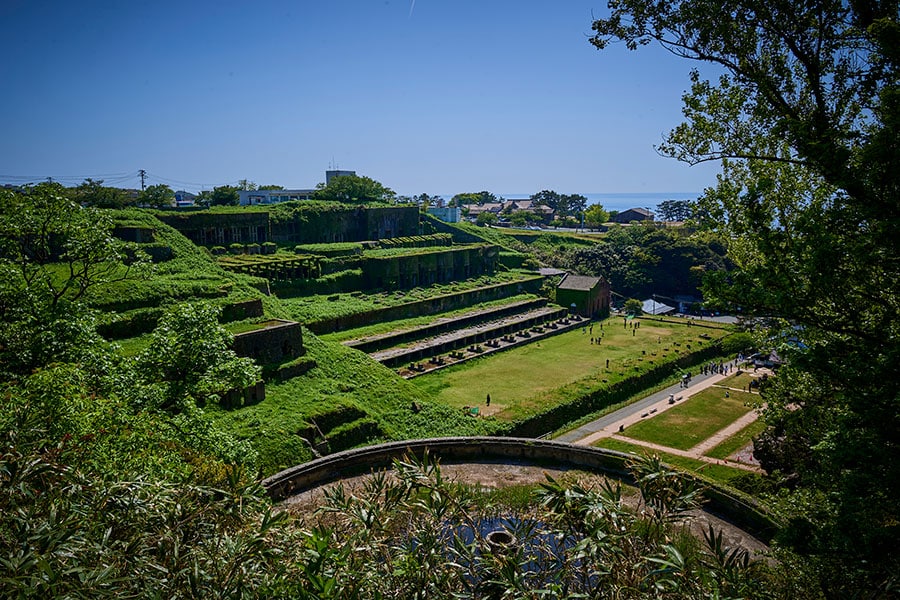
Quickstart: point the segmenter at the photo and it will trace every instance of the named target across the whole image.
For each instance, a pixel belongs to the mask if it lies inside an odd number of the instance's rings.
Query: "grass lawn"
[[[665,462],[681,469],[697,473],[716,481],[727,484],[732,479],[738,477],[745,478],[753,473],[723,465],[711,464],[703,461],[661,452],[656,452],[638,445],[632,444],[611,438],[605,438],[598,441],[594,446],[598,447],[641,455],[656,454]]]
[[[745,371],[743,371],[729,376],[720,382],[718,385],[725,387],[736,388],[736,389],[747,390],[749,383],[757,378],[750,373]]]
[[[765,424],[761,418],[757,420],[724,441],[709,451],[704,455],[714,458],[725,459],[751,442],[753,438],[764,430]]]
[[[683,450],[689,449],[711,436],[751,410],[746,404],[753,401],[757,396],[743,392],[731,391],[729,399],[725,397],[726,389],[712,387],[704,390],[686,400],[681,404],[669,409],[650,419],[635,424],[625,429],[625,436]]]
[[[117,344],[120,348],[120,353],[124,356],[132,357],[136,356],[148,348],[152,342],[152,338],[150,334],[146,334],[141,336],[118,340],[113,343]]]
[[[679,323],[642,322],[639,329],[624,328],[622,318],[614,317],[603,322],[603,341],[599,344],[590,344],[591,336],[597,337],[601,334],[600,323],[594,323],[593,334],[579,329],[412,379],[413,383],[422,389],[428,397],[454,407],[481,405],[482,412],[506,420],[512,420],[535,413],[550,403],[557,403],[607,384],[611,384],[676,358],[678,354],[697,350],[710,342],[698,338],[702,332],[718,337],[728,332],[686,327]],[[484,407],[487,393],[491,395],[491,407]]]

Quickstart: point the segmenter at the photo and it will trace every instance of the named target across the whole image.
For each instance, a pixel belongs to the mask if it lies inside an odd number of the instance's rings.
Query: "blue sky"
[[[692,167],[658,156],[652,147],[681,120],[681,96],[688,86],[689,64],[653,47],[631,52],[620,46],[600,52],[588,43],[592,18],[607,14],[605,1],[415,0],[221,1],[159,0],[81,1],[3,0],[0,4],[0,128],[0,184],[50,176],[75,184],[83,177],[105,178],[111,185],[138,186],[137,169],[147,169],[149,181],[192,190],[244,180],[302,188],[316,186],[331,163],[378,180],[402,194],[449,194],[486,189],[502,195],[553,189],[561,193],[698,192],[715,181],[716,165]]]

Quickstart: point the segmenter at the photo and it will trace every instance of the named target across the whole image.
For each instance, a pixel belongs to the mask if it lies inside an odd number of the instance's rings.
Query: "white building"
[[[456,223],[460,222],[461,218],[461,209],[458,207],[428,207],[426,210],[427,214],[434,216],[436,218],[445,222]]]
[[[240,197],[240,205],[244,206],[248,205],[271,204],[295,200],[309,200],[316,190],[312,189],[305,189],[301,190],[243,190],[239,191]]]

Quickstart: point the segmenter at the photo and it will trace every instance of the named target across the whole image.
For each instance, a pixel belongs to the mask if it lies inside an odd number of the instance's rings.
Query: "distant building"
[[[355,176],[357,172],[346,170],[326,170],[326,186],[330,183],[332,179],[342,176]]]
[[[654,219],[654,215],[649,210],[642,208],[632,208],[618,213],[610,219],[612,222],[619,223],[629,223],[633,221],[643,221],[648,220],[652,221]]]
[[[562,278],[556,289],[556,304],[569,308],[574,308],[574,312],[582,316],[589,317],[601,316],[608,312],[611,299],[610,287],[608,282],[601,277],[580,276],[568,274]]]
[[[499,214],[503,208],[503,203],[487,203],[483,204],[476,204],[468,205],[468,216],[473,219],[482,213],[487,212],[499,215]]]
[[[240,205],[245,206],[251,205],[270,204],[295,200],[309,200],[316,190],[312,189],[304,189],[300,190],[243,190],[239,191],[240,197]]]
[[[461,219],[461,207],[429,207],[426,211],[427,213],[442,221],[452,223],[458,223]]]
[[[502,205],[502,212],[511,214],[519,212],[529,213],[536,216],[541,221],[547,223],[551,221],[554,214],[554,210],[546,205],[536,204],[531,199],[506,200]]]
[[[183,207],[194,206],[196,198],[195,194],[188,192],[184,190],[179,190],[174,192],[175,196],[175,202],[177,207]]]

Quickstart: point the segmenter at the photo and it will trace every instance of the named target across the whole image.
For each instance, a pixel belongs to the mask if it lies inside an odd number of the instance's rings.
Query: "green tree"
[[[148,187],[139,194],[139,203],[157,208],[166,207],[172,207],[175,203],[175,192],[167,185],[163,184],[153,185]]]
[[[336,177],[327,185],[320,183],[313,195],[313,199],[355,204],[363,204],[371,202],[387,202],[393,200],[396,195],[394,191],[369,177],[352,175]]]
[[[495,225],[499,220],[498,216],[494,213],[486,211],[485,212],[479,213],[476,219],[476,223],[481,226],[488,226]]]
[[[136,198],[130,197],[128,193],[123,189],[103,186],[103,180],[95,180],[88,178],[81,184],[70,191],[71,195],[74,200],[80,204],[100,208],[121,208],[125,206],[135,204]]]
[[[208,303],[178,304],[165,313],[151,336],[150,346],[138,358],[139,368],[147,382],[158,387],[160,392],[160,407],[168,410],[181,411],[186,401],[206,402],[232,390],[240,390],[259,381],[261,370],[251,359],[238,357],[231,348],[233,336],[218,323],[219,309]]]
[[[91,207],[82,207],[67,196],[65,190],[57,184],[39,184],[20,193],[9,190],[0,190],[0,261],[9,276],[2,279],[7,285],[46,297],[52,306],[63,300],[77,301],[92,288],[102,284],[125,279],[132,275],[124,254],[126,245],[112,235],[113,224],[106,213]]]
[[[609,213],[599,204],[593,204],[584,211],[584,221],[587,226],[596,228],[607,222],[609,218]]]
[[[723,303],[739,304],[752,314],[778,316],[769,339],[801,342],[781,344],[789,364],[766,393],[768,429],[758,441],[764,467],[803,491],[791,495],[792,521],[784,536],[812,558],[830,596],[875,595],[896,586],[900,563],[895,525],[900,521],[900,460],[896,433],[900,428],[900,301],[900,277],[898,191],[900,187],[900,27],[897,3],[868,0],[803,3],[759,0],[679,2],[613,1],[609,17],[593,22],[593,44],[601,49],[617,39],[632,49],[653,42],[688,60],[714,65],[725,73],[712,83],[694,70],[684,102],[685,122],[673,130],[659,151],[686,162],[722,161],[722,176],[699,202],[704,221],[730,238],[729,255],[739,269],[727,277],[708,278],[709,293]]]
[[[133,259],[126,259],[127,244],[112,235],[113,224],[104,211],[81,206],[69,198],[66,190],[57,184],[41,184],[18,192],[0,189],[0,337],[0,372],[8,375],[26,373],[55,361],[87,361],[99,339],[94,330],[93,318],[78,302],[92,289],[109,283],[126,280],[144,274],[147,264],[139,251],[132,252]]]
[[[522,211],[518,211],[510,215],[509,220],[512,225],[519,227],[526,225],[529,222],[528,217],[528,213]]]
[[[657,204],[656,211],[657,216],[660,220],[667,221],[686,221],[692,217],[694,213],[694,203],[689,200],[673,200],[665,200]]]
[[[529,197],[531,201],[536,204],[546,206],[556,211],[558,219],[567,215],[565,212],[560,212],[560,206],[561,196],[557,192],[550,190],[543,190]]]
[[[463,193],[454,195],[452,199],[454,201],[460,206],[471,204],[477,204],[494,203],[498,201],[497,196],[490,192],[486,191],[480,191],[482,192]]]
[[[225,185],[216,187],[209,193],[208,200],[208,205],[213,206],[237,206],[240,202],[239,188],[233,186]]]
[[[579,194],[570,194],[561,196],[560,205],[566,214],[574,216],[580,219],[581,214],[586,210],[587,197]]]
[[[625,301],[624,308],[625,312],[630,315],[641,315],[643,312],[643,303],[639,299],[631,298]]]
[[[581,214],[586,208],[587,199],[585,196],[576,194],[564,195],[551,190],[543,190],[529,197],[536,204],[547,206],[555,211],[555,217],[561,220],[568,216],[579,218]]]

